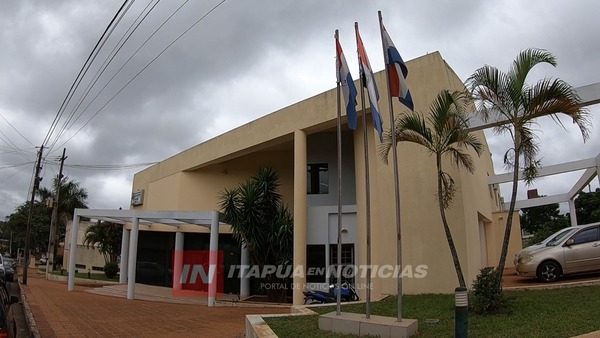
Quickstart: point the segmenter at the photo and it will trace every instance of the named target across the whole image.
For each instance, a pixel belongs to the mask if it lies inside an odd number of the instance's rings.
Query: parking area
[[[572,286],[595,285],[600,285],[600,273],[590,273],[584,274],[563,276],[558,281],[550,283],[546,283],[534,278],[521,277],[517,275],[514,267],[505,269],[503,280],[503,289],[508,290],[524,289],[555,288]]]

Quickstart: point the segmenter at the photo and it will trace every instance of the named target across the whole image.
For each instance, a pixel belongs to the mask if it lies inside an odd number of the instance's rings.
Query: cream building
[[[259,166],[272,166],[282,180],[280,190],[294,214],[294,266],[329,266],[333,260],[337,238],[337,181],[336,122],[337,116],[336,89],[332,89],[265,116],[175,155],[136,174],[134,178],[133,189],[136,199],[132,210],[175,211],[218,210],[218,194],[226,188],[234,188],[251,176]],[[400,182],[403,268],[412,267],[414,275],[403,280],[403,293],[451,293],[458,284],[436,201],[436,178],[435,159],[422,148],[414,145],[400,144],[398,150]],[[502,202],[497,186],[488,185],[488,176],[494,176],[491,154],[486,148],[480,158],[473,153],[476,169],[474,174],[453,167],[449,161],[445,166],[459,186],[454,201],[447,213],[466,279],[470,285],[480,268],[497,264],[507,214],[501,211]],[[344,258],[348,264],[366,265],[365,170],[362,122],[355,133],[347,128],[344,115],[342,180]],[[379,140],[368,115],[367,121],[371,192],[372,266],[396,265],[396,227],[392,164],[387,165],[377,156]],[[439,53],[435,52],[407,62],[410,73],[408,83],[415,105],[415,111],[427,113],[430,104],[442,89],[459,90],[464,88],[462,82]],[[371,295],[374,299],[386,294],[397,294],[397,280],[392,277],[374,276]],[[385,128],[390,126],[384,71],[374,75],[382,98],[379,104]],[[195,232],[210,232],[206,227],[140,226],[140,231]],[[515,251],[521,247],[519,222],[516,216],[509,254],[509,262]],[[295,276],[295,286],[312,282],[325,284],[331,281]],[[364,298],[364,277],[355,281],[360,295]],[[294,303],[302,303],[302,289],[294,289]],[[395,99],[394,112],[399,115],[406,109]],[[227,225],[220,225],[220,234],[231,232]],[[425,266],[426,276],[415,271],[418,266]],[[321,172],[320,180],[308,178],[317,171]],[[485,145],[484,133],[477,130],[476,134]]]
[[[105,261],[103,256],[95,246],[89,246],[84,244],[86,231],[93,224],[89,222],[81,222],[76,235],[76,242],[75,267],[80,272],[92,272],[101,273],[103,270],[105,265]],[[63,266],[65,267],[69,266],[71,246],[71,242],[73,237],[72,231],[73,227],[73,221],[68,221],[66,228],[64,247]]]

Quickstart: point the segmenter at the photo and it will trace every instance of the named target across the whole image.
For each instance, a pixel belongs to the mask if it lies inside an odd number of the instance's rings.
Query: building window
[[[306,283],[326,283],[326,245],[307,245],[306,258],[307,269],[306,274]]]
[[[356,272],[354,269],[354,246],[353,242],[348,244],[342,244],[341,261],[342,276],[341,277],[342,283],[346,282],[349,284],[354,285],[355,280],[354,276]],[[330,244],[330,266],[332,267],[331,272],[330,279],[330,283],[333,284],[337,283],[337,278],[336,273],[338,264],[337,263],[337,244]]]
[[[307,167],[308,176],[307,181],[307,194],[329,194],[329,186],[328,163],[318,163],[316,164],[309,164]]]

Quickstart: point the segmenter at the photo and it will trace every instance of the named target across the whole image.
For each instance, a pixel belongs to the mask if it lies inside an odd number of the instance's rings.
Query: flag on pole
[[[367,89],[370,103],[370,108],[374,126],[378,132],[380,140],[383,143],[383,122],[380,115],[378,105],[379,95],[372,70],[361,38],[358,29],[357,24],[355,27],[358,52],[360,75],[364,85]]]
[[[337,80],[341,86],[346,106],[346,112],[349,128],[356,131],[357,125],[356,99],[357,91],[353,80],[341,46],[338,39],[336,37],[336,56],[337,60],[336,65],[336,70]]]
[[[414,104],[409,90],[406,81],[408,74],[408,70],[399,53],[392,41],[383,24],[381,24],[382,34],[382,38],[385,60],[387,65],[389,79],[390,91],[392,97],[398,97],[400,102],[414,112]]]

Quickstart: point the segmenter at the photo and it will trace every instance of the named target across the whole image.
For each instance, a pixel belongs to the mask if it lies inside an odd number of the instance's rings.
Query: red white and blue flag
[[[414,111],[414,104],[409,90],[407,84],[406,79],[408,75],[408,70],[399,53],[395,47],[390,37],[382,23],[382,38],[385,60],[387,65],[391,97],[398,97],[400,102],[410,109]]]
[[[338,39],[336,39],[336,70],[337,80],[341,86],[346,107],[346,113],[349,127],[353,130],[357,130],[357,120],[356,103],[357,90],[353,80],[341,46]]]
[[[370,104],[370,108],[374,126],[378,132],[380,140],[383,143],[383,122],[380,115],[378,105],[379,95],[372,70],[361,38],[358,30],[358,26],[355,26],[359,63],[360,74],[363,82],[363,86],[366,87],[368,93]]]

